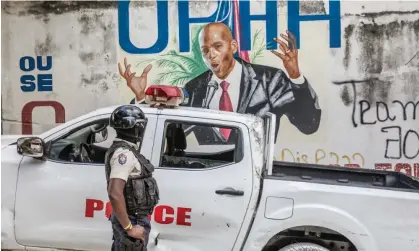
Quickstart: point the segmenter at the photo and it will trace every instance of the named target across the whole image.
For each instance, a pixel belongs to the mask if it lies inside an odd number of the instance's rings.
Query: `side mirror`
[[[40,158],[44,156],[44,142],[41,138],[35,137],[22,137],[17,140],[17,152],[21,155],[31,157]]]
[[[105,129],[101,131],[94,134],[94,143],[100,143],[106,140],[107,140],[108,136],[108,131],[106,127]]]

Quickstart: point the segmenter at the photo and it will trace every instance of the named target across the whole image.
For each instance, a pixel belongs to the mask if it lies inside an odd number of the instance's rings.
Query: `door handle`
[[[220,190],[216,190],[215,193],[221,195],[225,195],[223,194],[228,195],[238,196],[242,196],[244,195],[244,191],[242,190],[236,190],[232,188],[228,187]]]

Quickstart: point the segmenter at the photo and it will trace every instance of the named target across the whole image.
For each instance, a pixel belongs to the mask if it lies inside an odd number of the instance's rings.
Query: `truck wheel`
[[[282,248],[279,250],[277,251],[331,251],[319,245],[310,243],[295,243]]]

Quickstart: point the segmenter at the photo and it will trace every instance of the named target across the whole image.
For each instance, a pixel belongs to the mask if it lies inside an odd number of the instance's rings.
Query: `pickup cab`
[[[148,120],[141,151],[156,167],[154,175],[159,185],[161,200],[150,217],[152,226],[148,248],[152,251],[225,251],[229,250],[260,251],[314,250],[323,251],[419,251],[419,182],[403,173],[386,171],[279,162],[273,161],[275,126],[275,115],[268,113],[265,117],[187,107],[162,108],[141,104],[136,104],[146,113]],[[115,132],[109,125],[109,117],[115,106],[99,109],[64,123],[39,135],[2,136],[1,164],[2,200],[1,242],[3,250],[110,250],[112,239],[111,225],[107,218],[112,209],[107,196],[103,156],[115,137]],[[221,129],[227,129],[230,138],[224,139]]]

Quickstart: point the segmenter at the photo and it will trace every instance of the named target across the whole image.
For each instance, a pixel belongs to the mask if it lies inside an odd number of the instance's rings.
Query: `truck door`
[[[104,165],[104,153],[111,144],[116,135],[111,127],[107,126],[108,136],[105,141],[95,143],[91,141],[91,133],[90,128],[102,124],[108,124],[110,113],[102,116],[88,119],[78,123],[55,134],[50,138],[45,140],[47,144],[51,143],[47,161],[42,161],[29,157],[24,157],[20,165],[17,187],[15,210],[15,223],[16,239],[19,244],[31,247],[37,247],[74,250],[110,250],[112,242],[112,232],[110,223],[105,216],[105,209],[103,204],[97,203],[95,215],[91,215],[86,209],[87,199],[106,203],[108,199]],[[157,115],[148,115],[148,126],[143,140],[148,147],[142,149],[142,153],[150,159],[152,149]],[[81,143],[85,143],[95,152],[88,155],[93,162],[89,163],[76,160],[73,162],[69,161],[73,145],[77,147]]]
[[[209,125],[198,119],[163,115],[159,115],[152,161],[156,167],[155,176],[159,185],[161,201],[154,215],[163,215],[152,220],[152,228],[159,233],[157,250],[168,248],[172,250],[200,250],[204,251],[223,250],[232,250],[239,234],[247,231],[247,221],[252,212],[249,208],[249,204],[252,197],[253,177],[248,128],[244,125],[237,123],[227,123],[223,121],[210,120],[213,124]],[[222,135],[228,135],[228,140]]]

